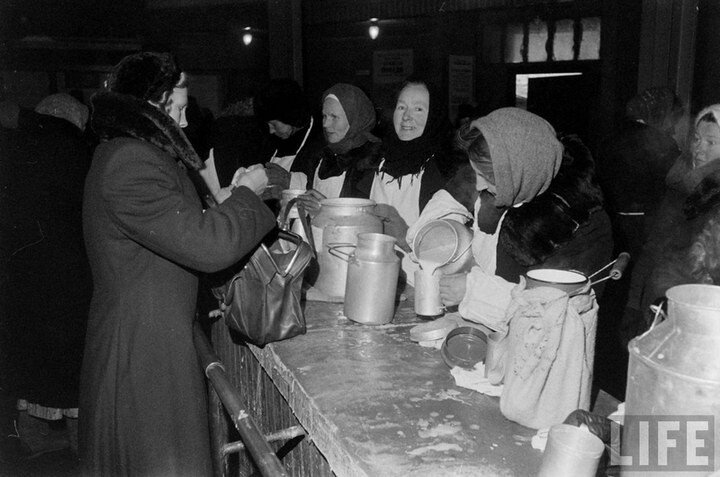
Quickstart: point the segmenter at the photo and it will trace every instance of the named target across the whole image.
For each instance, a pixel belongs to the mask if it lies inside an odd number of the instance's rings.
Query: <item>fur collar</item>
[[[133,96],[111,92],[100,92],[92,97],[92,115],[91,124],[93,129],[101,140],[107,140],[119,137],[130,137],[151,143],[174,158],[182,161],[189,169],[196,170],[202,169],[204,165],[180,127],[165,113],[152,105]]]
[[[562,165],[547,191],[519,207],[509,209],[502,223],[499,235],[499,244],[507,254],[520,264],[526,267],[542,263],[573,238],[578,230],[588,222],[592,213],[601,208],[603,200],[601,191],[594,178],[594,162],[590,152],[576,136],[559,137],[564,147]],[[469,210],[473,210],[474,203],[477,195],[475,188],[475,175],[469,165],[464,167],[448,182],[447,189],[453,196]]]
[[[716,209],[720,204],[720,171],[715,171],[704,178],[693,190],[687,198],[683,206],[683,212],[687,219],[693,219],[701,215]]]

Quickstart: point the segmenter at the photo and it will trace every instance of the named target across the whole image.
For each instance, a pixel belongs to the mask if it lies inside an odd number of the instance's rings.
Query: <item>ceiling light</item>
[[[377,23],[378,19],[376,18],[371,18],[370,21],[371,23],[368,30],[368,33],[371,39],[375,40],[378,37],[379,33],[379,27]]]
[[[253,38],[253,36],[251,32],[251,26],[250,28],[249,26],[244,28],[245,33],[243,34],[242,39],[243,43],[247,46],[248,45],[252,42]]]

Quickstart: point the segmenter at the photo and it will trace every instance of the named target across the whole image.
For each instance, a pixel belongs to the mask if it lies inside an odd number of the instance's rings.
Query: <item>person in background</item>
[[[420,225],[439,216],[465,217],[474,220],[472,250],[476,265],[469,272],[442,276],[440,280],[441,299],[446,306],[459,305],[459,312],[465,318],[482,323],[495,330],[504,327],[505,312],[511,300],[511,291],[530,268],[570,268],[589,275],[607,263],[612,252],[611,223],[602,206],[602,193],[594,181],[594,162],[589,151],[576,136],[557,138],[553,126],[538,116],[519,108],[501,108],[461,128],[457,137],[458,147],[465,152],[469,163],[467,167],[459,170],[443,191],[437,192],[418,221]],[[408,231],[409,240],[418,231],[417,225]]]
[[[326,144],[320,148],[306,149],[297,157],[298,168],[303,168],[308,178],[308,192],[297,199],[311,215],[319,210],[321,200],[325,198],[347,197],[368,198],[374,175],[380,160],[381,141],[371,133],[376,123],[375,109],[371,101],[361,89],[351,84],[337,83],[322,94],[322,123]]]
[[[720,168],[720,103],[704,108],[696,115],[689,150],[680,155],[666,177],[667,190],[661,204],[649,219],[650,230],[643,245],[641,255],[633,270],[628,301],[623,316],[621,328],[622,339],[626,342],[645,331],[654,318],[649,306],[663,299],[669,283],[673,283],[674,279],[665,279],[658,275],[671,255],[675,256],[688,248],[693,234],[698,234],[704,216],[709,210],[709,206],[691,205],[692,200],[699,201],[702,196],[714,197],[712,190],[707,190],[709,182],[703,183],[704,179],[714,176]]]
[[[70,448],[77,453],[78,392],[86,323],[92,289],[89,267],[82,236],[82,195],[84,179],[90,165],[91,149],[83,134],[89,115],[88,108],[70,95],[59,93],[47,96],[37,104],[33,120],[17,130],[13,145],[4,150],[2,220],[4,279],[0,281],[0,294],[3,298],[3,317],[0,326],[0,347],[3,391],[19,398],[17,432],[33,454],[56,449],[47,448],[60,442],[25,441],[26,432],[30,427],[59,430],[67,424]]]
[[[444,161],[448,150],[450,129],[439,94],[424,80],[409,78],[401,87],[397,95],[393,115],[393,128],[383,140],[382,160],[374,177],[369,198],[380,204],[384,204],[379,213],[386,217],[386,228],[390,227],[394,236],[398,239],[398,245],[408,250],[408,246],[404,239],[407,228],[416,222],[421,212],[434,193],[442,187],[445,181],[438,168],[438,162]]]
[[[252,250],[275,225],[274,216],[258,197],[268,182],[263,168],[244,176],[229,198],[218,206],[204,210],[192,178],[203,165],[181,129],[186,123],[187,86],[185,77],[170,54],[145,52],[124,57],[111,71],[105,90],[93,95],[91,124],[101,141],[96,150],[85,184],[83,207],[84,236],[94,284],[87,331],[80,390],[80,456],[83,475],[208,475],[212,474],[206,399],[206,384],[198,363],[192,335],[198,288],[198,272],[216,272],[235,263]]]
[[[675,126],[684,112],[678,96],[670,88],[648,88],[627,101],[625,118],[619,125],[616,133],[603,141],[600,146],[598,161],[598,175],[605,198],[605,206],[611,218],[616,255],[626,251],[632,258],[620,279],[606,282],[605,289],[600,304],[596,353],[595,375],[604,390],[622,399],[625,392],[627,362],[628,358],[627,343],[620,337],[621,321],[631,287],[631,279],[634,266],[640,259],[642,247],[646,240],[651,218],[662,201],[666,189],[665,180],[666,175],[681,152],[674,138]]]
[[[260,123],[254,113],[254,99],[252,95],[248,95],[227,105],[214,121],[210,138],[211,154],[220,187],[226,187],[230,185],[233,177],[238,168],[242,167],[246,168],[256,163],[261,156],[261,147],[266,142],[268,134],[267,126]]]
[[[618,252],[627,251],[636,260],[639,256],[640,249],[645,239],[645,221],[659,205],[665,193],[665,177],[681,152],[673,136],[675,127],[683,112],[683,108],[678,97],[669,88],[650,88],[630,99],[626,107],[626,117],[618,129],[618,133],[604,141],[601,146],[598,162],[598,174],[606,199],[606,205],[613,221],[614,237]]]
[[[319,137],[319,127],[311,113],[302,90],[297,82],[288,78],[272,79],[255,98],[255,114],[261,122],[266,123],[270,134],[262,148],[261,155],[256,162],[266,164],[267,172],[273,183],[278,183],[277,196],[282,189],[306,189],[308,176],[294,167],[295,157],[311,143],[323,141]]]

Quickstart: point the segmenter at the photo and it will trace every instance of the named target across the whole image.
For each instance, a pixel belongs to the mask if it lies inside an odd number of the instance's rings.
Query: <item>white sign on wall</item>
[[[474,56],[469,56],[449,55],[449,75],[448,88],[449,94],[448,101],[450,118],[455,118],[457,114],[457,109],[459,105],[465,103],[474,104],[474,64],[475,60]]]
[[[373,52],[373,82],[376,84],[384,84],[397,83],[402,81],[413,73],[413,49],[398,49],[396,50],[379,50]]]

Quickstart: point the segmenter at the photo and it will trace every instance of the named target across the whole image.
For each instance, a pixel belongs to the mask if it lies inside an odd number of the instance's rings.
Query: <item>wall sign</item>
[[[413,49],[398,49],[396,50],[379,50],[373,52],[373,82],[376,84],[384,84],[397,83],[402,81],[413,73]]]
[[[449,92],[448,103],[449,109],[448,113],[451,118],[456,118],[459,105],[465,103],[475,105],[474,92],[474,64],[475,60],[474,56],[469,56],[449,55],[449,62],[448,91]]]

